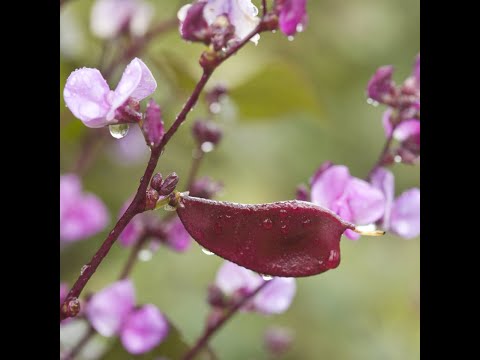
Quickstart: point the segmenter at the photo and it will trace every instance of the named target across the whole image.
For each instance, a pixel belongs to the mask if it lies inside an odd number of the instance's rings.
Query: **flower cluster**
[[[418,161],[420,154],[420,55],[418,55],[415,61],[412,73],[402,84],[397,86],[392,78],[393,72],[393,66],[384,66],[379,68],[372,77],[369,82],[367,88],[367,94],[371,103],[375,104],[380,103],[389,107],[383,114],[383,125],[386,137],[395,139],[399,144],[396,148],[391,149],[382,160],[382,165],[390,165],[393,161],[409,164],[413,164]]]
[[[109,222],[109,215],[106,207],[100,199],[94,194],[83,192],[80,178],[74,174],[65,174],[60,176],[60,240],[65,243],[69,243],[84,239],[94,235],[103,230]]]
[[[155,305],[147,304],[140,307],[135,307],[135,291],[132,283],[129,279],[117,281],[92,296],[89,300],[86,305],[85,313],[87,318],[98,333],[104,336],[109,337],[119,335],[122,343],[126,350],[132,354],[141,354],[149,351],[161,343],[167,337],[169,330],[169,324],[167,319],[158,309]]]

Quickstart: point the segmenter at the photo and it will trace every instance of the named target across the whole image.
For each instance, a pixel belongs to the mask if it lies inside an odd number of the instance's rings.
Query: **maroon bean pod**
[[[355,230],[355,225],[345,221],[329,210],[308,202],[294,200],[255,205],[249,205],[210,200],[178,194],[177,212],[187,231],[201,246],[223,258],[261,274],[284,277],[303,277],[315,275],[337,267],[340,262],[340,239],[343,232],[348,229]]]

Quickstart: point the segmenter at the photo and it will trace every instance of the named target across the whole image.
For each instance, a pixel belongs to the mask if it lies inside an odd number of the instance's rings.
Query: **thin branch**
[[[69,303],[73,300],[78,299],[83,289],[104,258],[108,253],[120,234],[133,217],[139,213],[145,211],[146,190],[159,159],[165,147],[171,138],[186,119],[187,115],[194,107],[201,93],[216,67],[217,67],[242,47],[254,36],[262,30],[262,21],[258,26],[244,39],[228,51],[223,58],[219,59],[212,68],[204,68],[202,76],[174,122],[165,134],[158,146],[152,148],[149,161],[141,180],[135,196],[133,200],[125,212],[118,221],[90,262],[85,266],[79,277],[66,297],[60,308],[60,321],[66,318],[76,316],[69,311]]]
[[[95,329],[89,324],[88,326],[89,326],[86,332],[77,344],[64,356],[62,360],[71,360],[75,358],[75,357],[83,348],[90,340],[96,333]]]
[[[244,305],[252,298],[271,282],[269,281],[264,281],[251,293],[247,295],[239,301],[226,312],[214,325],[210,327],[206,327],[202,336],[198,339],[193,347],[184,355],[183,360],[189,360],[193,359],[196,354],[206,345],[207,345],[211,337]]]

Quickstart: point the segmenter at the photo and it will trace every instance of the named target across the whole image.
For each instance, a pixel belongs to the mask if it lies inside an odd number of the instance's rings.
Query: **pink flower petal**
[[[284,0],[282,5],[280,6],[279,23],[280,30],[287,36],[291,36],[295,35],[299,26],[303,27],[306,23],[307,18],[306,11],[306,0]]]
[[[171,249],[178,252],[185,252],[190,246],[192,239],[182,223],[178,217],[175,217],[170,223],[167,231],[168,235],[167,242]]]
[[[320,205],[335,211],[332,207],[334,203],[344,192],[351,178],[348,168],[346,166],[334,165],[325,170],[321,175],[316,177],[316,180],[312,183],[311,192],[311,199],[313,203]]]
[[[408,239],[416,237],[420,234],[420,190],[417,188],[413,188],[406,191],[399,196],[395,201],[392,208],[391,219],[391,229],[395,234]]]
[[[157,84],[152,74],[146,65],[139,59],[135,57],[126,68],[118,85],[114,92],[112,100],[112,106],[106,118],[110,120],[115,117],[115,110],[126,102],[130,97],[138,101],[142,100],[153,93],[157,86]]]
[[[102,127],[108,124],[105,118],[110,108],[110,105],[107,99],[110,90],[106,81],[97,69],[87,68],[81,68],[71,73],[67,80],[63,93],[65,102],[67,106],[75,116],[83,122],[87,127],[96,128]]]
[[[85,313],[91,324],[97,332],[104,336],[109,337],[118,333],[123,323],[129,314],[133,309],[135,302],[135,294],[133,285],[129,279],[116,282],[93,295],[87,305]]]
[[[254,309],[263,314],[279,314],[285,312],[290,307],[296,292],[296,283],[294,278],[284,278],[279,277],[271,279],[269,284],[256,295],[253,300],[253,305]]]
[[[121,330],[121,340],[123,345],[128,352],[135,355],[144,353],[150,351],[162,342],[167,337],[169,330],[169,325],[167,320],[163,314],[153,304],[147,304],[129,314]]]
[[[240,289],[244,289],[248,291],[253,291],[256,287],[260,285],[263,280],[260,276],[245,268],[239,266],[226,260],[219,270],[217,274],[215,284],[227,295],[232,295],[236,291]]]
[[[352,214],[352,221],[358,225],[366,225],[375,222],[383,216],[385,209],[385,198],[381,191],[372,186],[365,181],[357,178],[352,178],[352,180],[348,183],[346,191],[348,204]]]
[[[384,129],[386,139],[387,138],[391,136],[393,126],[392,128],[392,125],[390,119],[392,112],[391,108],[389,108],[383,113],[382,122]]]
[[[385,198],[385,210],[382,221],[381,225],[383,229],[388,230],[390,226],[391,209],[394,199],[394,177],[392,173],[388,170],[382,167],[377,169],[373,172],[370,180],[372,185],[383,193]]]
[[[361,236],[361,235],[351,230],[347,229],[344,233],[345,236],[351,240],[358,240]]]
[[[414,139],[419,145],[420,141],[420,121],[415,119],[409,119],[411,120],[406,120],[400,123],[396,128],[394,132],[394,138],[398,141],[402,142],[408,139]]]

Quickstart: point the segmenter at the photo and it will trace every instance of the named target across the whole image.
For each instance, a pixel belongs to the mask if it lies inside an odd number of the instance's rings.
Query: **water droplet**
[[[272,280],[273,278],[272,276],[263,274],[260,274],[263,279],[263,280],[268,281]]]
[[[214,253],[209,251],[204,248],[201,249],[203,253],[209,256],[214,255]]]
[[[266,218],[263,222],[262,224],[263,228],[264,228],[268,230],[272,228],[273,226],[272,220],[268,218]]]
[[[395,163],[401,163],[402,161],[402,157],[400,155],[396,155],[394,158]]]
[[[296,31],[300,33],[301,32],[303,32],[304,28],[303,24],[299,23],[298,25],[297,23],[296,30]]]
[[[290,41],[293,41],[294,40],[294,36],[289,36],[286,38]]]
[[[252,4],[252,12],[253,16],[257,16],[259,11],[257,7],[256,6]]]
[[[82,267],[80,271],[80,275],[83,275],[85,271],[89,268],[89,265],[86,265],[82,266]]]
[[[220,223],[216,223],[214,226],[214,230],[217,235],[220,235],[222,232],[222,227]]]
[[[114,125],[110,125],[109,127],[110,135],[116,139],[120,139],[126,136],[127,134],[129,129],[129,125],[127,124],[118,124]]]
[[[138,259],[141,261],[146,262],[151,260],[153,256],[153,254],[151,250],[149,249],[143,249],[139,251],[138,255]]]
[[[220,113],[220,112],[222,108],[221,104],[217,102],[214,102],[210,104],[209,109],[212,113],[216,114]]]
[[[287,210],[283,209],[281,210],[280,211],[280,218],[286,218],[287,216]]]
[[[164,210],[169,211],[175,211],[176,209],[176,208],[168,204],[167,203],[164,207]]]
[[[214,144],[210,142],[205,142],[201,144],[201,149],[204,153],[208,153],[214,150]]]
[[[281,231],[283,234],[287,234],[288,232],[288,226],[285,224],[284,223],[281,227]]]
[[[336,267],[338,264],[340,255],[338,251],[334,250],[331,250],[328,258],[327,261],[328,266],[332,267]]]
[[[278,31],[276,30],[272,30],[272,33],[276,33]]]
[[[303,227],[307,227],[311,224],[311,220],[309,219],[305,219],[302,223]]]
[[[375,107],[377,107],[379,104],[379,102],[371,98],[368,98],[367,101],[367,103]]]

